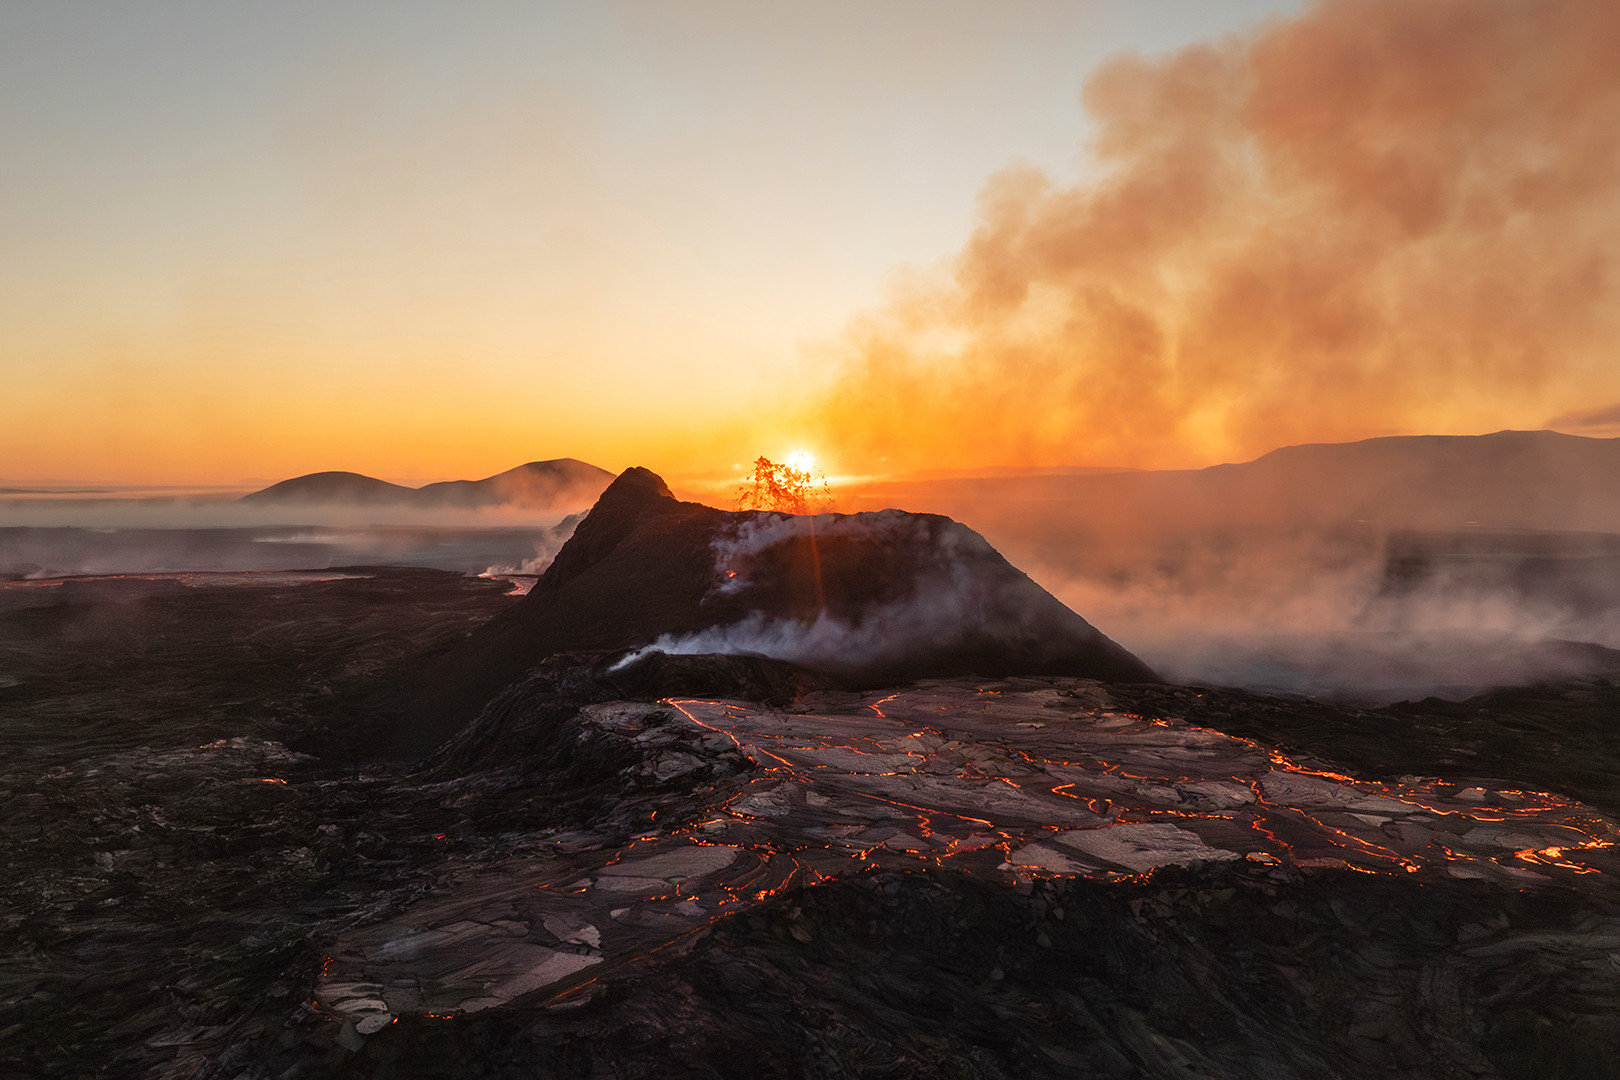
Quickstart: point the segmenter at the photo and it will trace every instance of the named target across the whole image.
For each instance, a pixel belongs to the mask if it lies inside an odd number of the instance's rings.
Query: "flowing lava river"
[[[822,694],[784,711],[738,701],[673,699],[650,704],[616,702],[586,706],[579,715],[587,737],[622,740],[646,756],[641,769],[661,782],[700,774],[729,754],[752,764],[704,790],[694,812],[672,821],[655,811],[649,828],[621,847],[605,846],[590,833],[558,833],[548,853],[484,876],[339,939],[324,960],[316,1008],[344,1024],[354,1042],[403,1018],[467,1017],[516,1002],[564,1001],[598,980],[783,894],[878,871],[958,872],[1027,893],[1037,885],[1073,879],[1128,886],[1169,867],[1195,873],[1214,869],[1280,883],[1327,871],[1402,878],[1413,890],[1439,880],[1484,882],[1510,891],[1592,873],[1616,840],[1616,826],[1592,809],[1548,793],[1464,785],[1431,778],[1384,785],[1308,768],[1254,742],[1180,722],[1113,712],[1097,683],[1029,679],[984,686],[940,682],[885,695]]]

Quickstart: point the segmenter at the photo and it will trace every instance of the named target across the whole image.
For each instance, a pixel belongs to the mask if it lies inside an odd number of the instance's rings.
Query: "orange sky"
[[[1615,435],[1620,397],[1620,10],[1606,0],[1285,0],[868,4],[766,9],[738,2],[460,7],[431,3],[232,6],[180,0],[136,9],[67,3],[0,12],[0,427],[0,481],[240,484],[339,467],[407,481],[490,474],[527,460],[561,456],[694,475],[807,446],[835,473],[997,465],[1195,465],[1252,456],[1286,442],[1540,426]]]
[[[1473,433],[1556,424],[1577,433],[1620,434],[1620,54],[1620,5],[1601,0],[1323,0],[1302,15],[1158,58],[1122,57],[1096,70],[1085,85],[1099,171],[1075,185],[1033,168],[1006,169],[985,186],[973,234],[956,258],[854,327],[843,347],[849,366],[817,409],[847,455],[909,466],[970,464],[990,447],[1001,460],[1178,467],[1252,458],[1280,445],[1401,433]]]

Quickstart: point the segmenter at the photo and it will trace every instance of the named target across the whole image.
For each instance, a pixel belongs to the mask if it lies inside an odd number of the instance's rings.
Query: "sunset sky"
[[[329,3],[21,1],[0,11],[0,481],[245,485],[328,468],[412,481],[487,475],[528,460],[565,456],[697,475],[805,447],[842,472],[1007,465],[1203,465],[1309,439],[1559,425],[1585,434],[1620,434],[1620,7],[1609,0],[1072,0],[1064,2]]]

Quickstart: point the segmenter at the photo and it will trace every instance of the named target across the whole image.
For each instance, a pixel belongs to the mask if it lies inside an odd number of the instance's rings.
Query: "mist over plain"
[[[49,577],[102,574],[302,570],[361,564],[415,565],[466,572],[531,575],[542,571],[612,475],[572,459],[527,464],[479,481],[445,481],[412,488],[348,472],[327,472],[292,478],[253,492],[127,493],[112,489],[48,491],[11,490],[0,495],[0,576]]]
[[[894,505],[948,514],[971,525],[1041,584],[1169,677],[1189,681],[1385,701],[1436,693],[1457,698],[1489,686],[1618,669],[1610,649],[1620,648],[1620,440],[1576,437],[1550,432],[1501,432],[1493,435],[1404,437],[1279,449],[1255,461],[1200,470],[1135,471],[874,483],[850,495],[851,509]]]

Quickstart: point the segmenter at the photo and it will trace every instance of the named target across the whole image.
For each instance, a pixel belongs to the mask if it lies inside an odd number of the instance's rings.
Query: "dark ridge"
[[[566,458],[528,463],[484,479],[447,481],[425,485],[416,491],[416,501],[422,505],[471,508],[509,504],[522,505],[547,505],[570,497],[593,496],[612,480],[614,474],[576,459]]]
[[[1277,449],[1251,461],[1197,469],[899,482],[881,486],[868,495],[898,506],[924,501],[962,518],[988,504],[1022,515],[1012,533],[1047,524],[1051,515],[1060,515],[1065,536],[1079,530],[1139,537],[1146,531],[1171,532],[1209,526],[1278,528],[1356,523],[1391,529],[1519,529],[1620,532],[1620,438],[1595,438],[1548,431],[1503,431],[1477,436],[1426,435],[1381,437],[1348,443],[1304,444]]]
[[[582,505],[597,495],[612,478],[612,473],[576,459],[566,458],[528,463],[484,479],[445,481],[413,489],[351,472],[321,472],[289,479],[243,497],[241,501],[253,503],[288,502],[397,506],[418,509],[474,509],[499,506],[546,506],[566,502]]]
[[[1155,681],[1155,673],[1009,564],[975,532],[945,517],[899,512],[798,518],[762,512],[730,512],[676,500],[656,474],[633,467],[609,486],[526,599],[473,634],[468,642],[422,675],[387,749],[403,757],[424,754],[470,721],[495,695],[547,658],[566,651],[619,653],[756,620],[792,637],[825,616],[850,629],[848,644],[813,656],[794,655],[796,665],[854,686],[879,686],[933,676],[1069,675],[1120,681]],[[767,536],[717,566],[717,548],[750,530]],[[761,652],[740,639],[687,649],[699,652]]]
[[[328,471],[310,474],[282,481],[261,490],[242,497],[242,502],[289,502],[293,501],[354,503],[368,505],[409,501],[415,490],[353,472]]]

